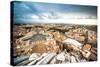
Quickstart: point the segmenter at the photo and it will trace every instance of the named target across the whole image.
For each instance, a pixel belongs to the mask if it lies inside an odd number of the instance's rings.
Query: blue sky
[[[47,3],[31,2],[17,1],[13,1],[11,5],[13,6],[13,13],[12,11],[13,15],[14,23],[31,23],[38,22],[43,21],[41,22],[48,20],[48,21],[53,20],[51,21],[55,20],[54,21],[61,19],[61,20],[72,19],[97,19],[97,7],[95,6],[87,6],[79,5],[63,4]]]

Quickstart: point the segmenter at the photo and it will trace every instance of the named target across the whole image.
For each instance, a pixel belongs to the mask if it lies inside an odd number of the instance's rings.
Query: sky
[[[87,20],[91,20],[95,22],[97,21],[95,21],[97,18],[97,7],[95,6],[77,5],[65,4],[51,3],[47,3],[33,2],[17,1],[13,1],[11,4],[12,8],[11,6],[11,12],[12,10],[11,14],[13,17],[14,24],[15,23],[17,24],[18,23],[22,24],[20,23],[67,23],[69,19],[70,20],[74,20],[72,22],[75,20],[81,20],[85,19]]]

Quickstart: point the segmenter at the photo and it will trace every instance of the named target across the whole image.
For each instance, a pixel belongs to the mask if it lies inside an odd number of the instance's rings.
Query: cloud
[[[35,15],[30,16],[33,18],[31,19],[39,19],[39,16]]]
[[[32,16],[34,20],[35,19],[39,19],[46,20],[52,20],[50,19],[55,20],[60,19],[64,20],[71,19],[96,19],[96,16],[86,15],[88,14],[75,13],[64,13],[52,11],[48,12],[40,13],[37,14]]]
[[[97,7],[95,6],[84,6],[76,5],[72,6],[74,5],[61,4],[57,4],[43,3],[26,2],[25,2],[13,2],[15,3],[14,6],[14,20],[17,24],[17,22],[22,23],[72,23],[77,24],[75,23],[84,24],[95,24],[97,19]]]

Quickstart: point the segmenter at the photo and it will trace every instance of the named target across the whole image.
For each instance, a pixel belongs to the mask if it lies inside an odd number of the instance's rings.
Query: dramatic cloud
[[[89,24],[93,24],[95,23],[96,25],[97,13],[97,7],[95,6],[88,6],[78,5],[62,4],[46,3],[29,2],[26,2],[16,1],[12,3],[14,9],[13,12],[14,17],[13,18],[15,23],[70,23],[70,22],[75,24],[79,22],[81,23],[79,24],[87,23],[85,24],[91,23]],[[86,22],[88,21],[88,23]],[[83,21],[84,19],[84,22]],[[75,21],[77,22],[74,22]]]

